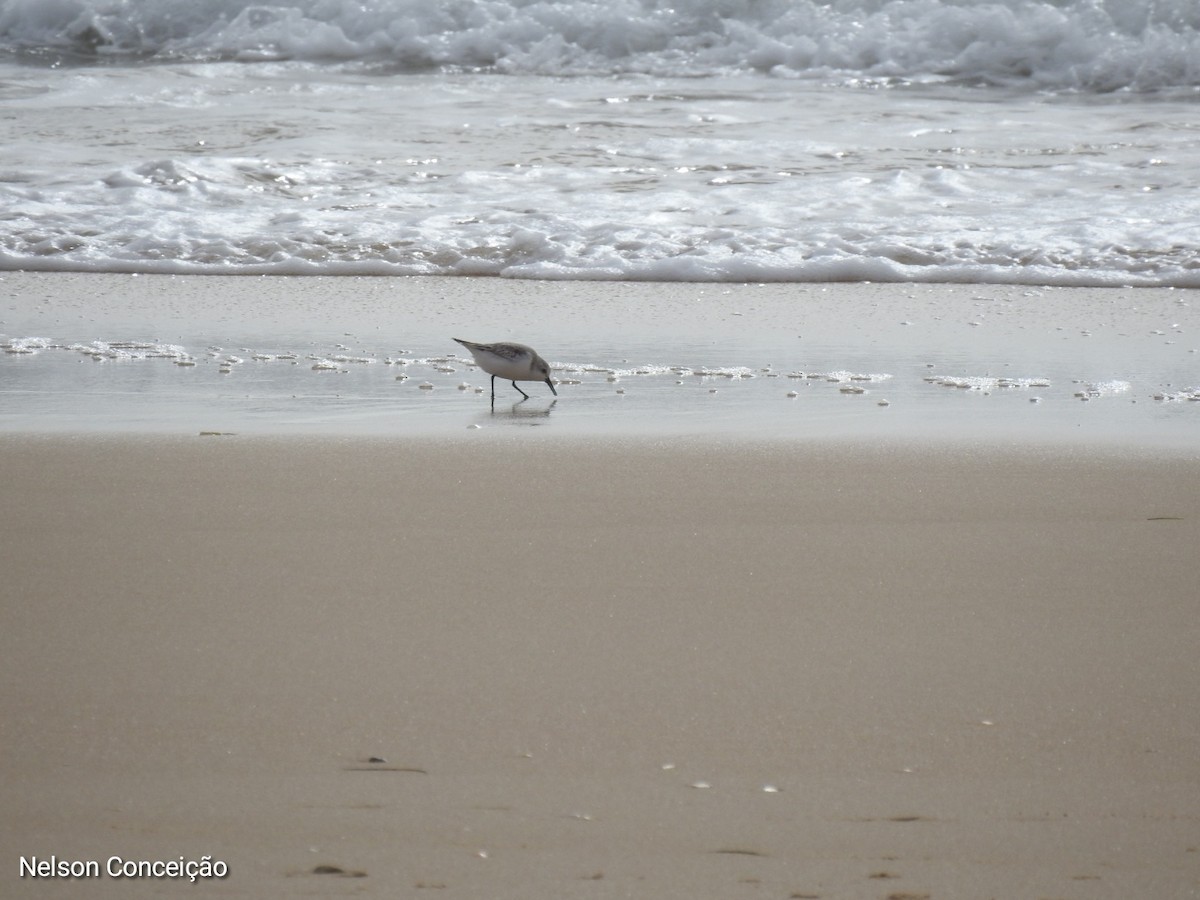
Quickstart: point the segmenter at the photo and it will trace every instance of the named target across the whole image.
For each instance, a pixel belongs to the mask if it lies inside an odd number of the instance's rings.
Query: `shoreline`
[[[1200,292],[1162,289],[1038,289],[969,285],[740,285],[526,282],[489,278],[387,278],[58,275],[7,273],[0,281],[10,296],[0,306],[0,384],[5,400],[0,427],[10,432],[325,434],[452,437],[466,430],[546,431],[583,438],[828,440],[1033,443],[1158,448],[1186,453],[1200,441],[1200,348],[1191,343],[1200,330]],[[551,362],[560,389],[557,401],[534,387],[526,404],[501,383],[494,412],[488,405],[490,385],[450,337],[530,342]]]

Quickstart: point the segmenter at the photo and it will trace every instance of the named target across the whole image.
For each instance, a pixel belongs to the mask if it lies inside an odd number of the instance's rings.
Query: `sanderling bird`
[[[550,378],[550,367],[537,352],[523,344],[507,342],[484,344],[453,338],[456,342],[468,349],[481,369],[492,375],[492,403],[495,399],[495,380],[497,376],[511,381],[514,387],[526,400],[530,396],[517,386],[516,381],[541,381],[548,385],[555,396],[557,392]]]

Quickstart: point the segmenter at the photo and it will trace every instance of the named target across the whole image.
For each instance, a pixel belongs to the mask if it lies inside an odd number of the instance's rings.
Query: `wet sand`
[[[1185,897],[1200,891],[1200,736],[1196,549],[1200,544],[1200,465],[1194,457],[1036,449],[872,446],[833,442],[576,441],[487,431],[449,441],[229,436],[6,436],[0,440],[3,624],[0,634],[0,734],[5,766],[0,831],[7,897],[247,896],[792,898]],[[224,880],[19,877],[20,859],[222,860]]]
[[[5,273],[0,285],[0,430],[26,432],[310,434],[456,437],[469,427],[513,431],[535,426],[563,436],[667,438],[977,442],[995,446],[1038,444],[1192,452],[1200,440],[1200,292],[1164,289],[1048,289],[996,285],[814,284],[731,285],[514,281],[482,278],[322,278],[192,277]],[[489,407],[490,379],[472,366],[453,336],[482,341],[515,340],[535,346],[555,369],[559,401],[534,383],[528,403],[501,381],[494,415]]]

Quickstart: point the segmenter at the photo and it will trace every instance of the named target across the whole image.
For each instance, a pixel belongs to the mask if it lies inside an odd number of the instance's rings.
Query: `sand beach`
[[[587,340],[610,341],[623,291],[660,290],[669,312],[674,289],[705,313],[683,323],[625,304],[621,332],[639,336],[629,357],[679,332],[687,349],[707,334],[729,345],[696,364],[757,366],[767,355],[782,369],[766,301],[695,304],[700,286],[515,284],[491,279],[167,279],[8,275],[3,329],[13,339],[41,336],[47,347],[6,357],[0,731],[6,769],[0,837],[7,895],[48,897],[227,896],[989,898],[1189,897],[1200,891],[1196,547],[1200,546],[1200,459],[1187,443],[1198,404],[1148,396],[1173,376],[1146,366],[1124,396],[1077,397],[1056,374],[1043,402],[926,384],[925,355],[910,349],[917,322],[975,341],[981,361],[1009,354],[1005,330],[934,318],[962,293],[993,289],[893,287],[910,311],[845,333],[813,303],[808,331],[832,365],[836,345],[870,355],[912,401],[845,406],[863,397],[814,392],[790,399],[763,374],[752,379],[601,372],[492,415],[485,395],[455,389],[461,369],[428,391],[397,381],[385,362],[314,373],[307,358],[258,386],[240,385],[254,410],[222,418],[229,380],[282,361],[248,359],[222,376],[220,354],[325,343],[415,350],[476,323],[478,336],[504,338],[539,333],[552,359],[607,362]],[[1150,292],[1119,322],[1108,294],[1050,292],[1038,314],[1091,330],[1127,356],[1105,355],[1124,371],[1141,354],[1147,316],[1170,315],[1186,327],[1180,292]],[[68,348],[75,341],[178,344],[197,362],[178,367],[179,356],[98,360]],[[282,401],[287,386],[367,371],[400,395],[382,401],[367,389]],[[680,424],[669,414],[678,394],[720,400],[744,383],[749,408]],[[126,862],[222,862],[225,878],[123,875]],[[1057,364],[1082,373],[1085,339],[1061,340]],[[95,861],[100,874],[62,877],[32,868]],[[805,403],[806,430],[766,424]],[[1053,415],[1053,427],[1022,428],[1027,407]],[[1016,330],[1047,338],[1033,309]],[[323,307],[329,291],[362,300]],[[137,393],[93,380],[134,379]]]

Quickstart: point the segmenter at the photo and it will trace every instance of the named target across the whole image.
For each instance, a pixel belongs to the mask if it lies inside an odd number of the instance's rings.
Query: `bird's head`
[[[550,377],[550,369],[547,363],[539,358],[535,365],[536,371],[543,376],[543,380],[550,388],[553,394],[557,397],[557,391]]]

